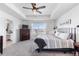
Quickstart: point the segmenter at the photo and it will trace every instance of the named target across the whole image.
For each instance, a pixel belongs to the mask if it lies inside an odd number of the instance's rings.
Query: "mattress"
[[[74,41],[71,39],[59,39],[52,35],[44,34],[43,35],[39,35],[35,38],[40,38],[44,39],[44,40],[46,43],[48,45],[43,48],[51,49],[54,48],[52,49],[57,48],[74,48],[74,44],[73,46]]]

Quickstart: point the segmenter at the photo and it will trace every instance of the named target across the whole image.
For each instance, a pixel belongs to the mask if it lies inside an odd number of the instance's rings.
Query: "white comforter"
[[[52,35],[48,35],[44,34],[43,35],[39,35],[35,38],[40,38],[44,39],[45,43],[46,41],[47,46],[43,48],[49,48],[47,49],[56,48],[74,48],[73,44],[73,40],[69,39],[68,40],[66,39],[59,39]]]

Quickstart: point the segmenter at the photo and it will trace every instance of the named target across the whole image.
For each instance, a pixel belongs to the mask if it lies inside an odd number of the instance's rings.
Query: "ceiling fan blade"
[[[23,7],[25,9],[31,9],[33,8]]]
[[[42,9],[47,7],[45,6],[39,6],[41,7],[37,7],[37,9]]]
[[[40,11],[35,11],[37,12],[41,14],[43,13]]]

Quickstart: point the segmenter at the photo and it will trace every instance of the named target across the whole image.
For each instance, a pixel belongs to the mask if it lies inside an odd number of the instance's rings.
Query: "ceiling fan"
[[[42,6],[36,7],[36,3],[31,3],[32,7],[32,8],[27,7],[23,6],[24,9],[28,9],[34,11],[32,12],[37,12],[41,14],[42,14],[42,12],[38,10],[41,9],[46,8],[46,6]]]

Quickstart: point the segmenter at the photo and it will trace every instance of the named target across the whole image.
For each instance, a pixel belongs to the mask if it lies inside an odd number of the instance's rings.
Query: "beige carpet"
[[[21,42],[19,42],[8,47],[4,49],[4,51],[2,55],[0,54],[2,56],[73,56],[73,54],[71,53],[65,53],[65,54],[62,52],[54,52],[50,51],[52,52],[46,51],[48,52],[43,52],[37,53],[33,47],[33,41],[29,40]]]

